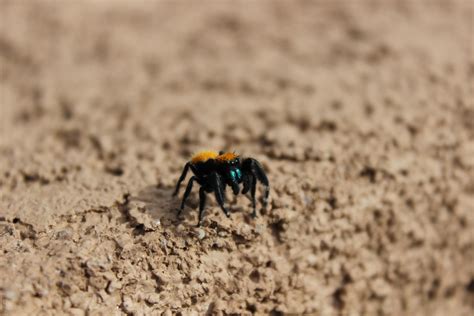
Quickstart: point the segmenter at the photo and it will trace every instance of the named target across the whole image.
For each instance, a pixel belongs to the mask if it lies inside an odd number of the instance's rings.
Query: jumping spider
[[[256,159],[248,158],[241,160],[240,156],[234,153],[228,152],[201,151],[193,156],[186,164],[178,181],[173,196],[177,195],[182,181],[186,178],[188,170],[191,169],[194,174],[190,179],[187,185],[178,213],[178,217],[184,208],[186,200],[191,192],[194,180],[200,185],[199,196],[200,201],[199,206],[199,218],[197,226],[201,225],[204,215],[206,200],[206,194],[214,192],[217,201],[226,216],[231,217],[225,205],[225,191],[228,184],[231,187],[234,194],[238,195],[240,191],[240,183],[243,184],[242,194],[246,194],[250,189],[250,194],[253,210],[252,216],[256,218],[256,200],[255,196],[257,181],[260,181],[264,185],[263,206],[265,208],[267,204],[269,193],[269,182],[265,173],[261,165]]]

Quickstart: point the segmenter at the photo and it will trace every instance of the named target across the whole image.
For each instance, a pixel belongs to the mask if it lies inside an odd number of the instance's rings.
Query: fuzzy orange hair
[[[239,157],[238,155],[232,152],[227,152],[217,156],[216,159],[216,160],[221,161],[230,161],[235,159]]]
[[[194,163],[204,162],[210,159],[215,159],[219,156],[217,152],[213,151],[202,151],[193,155],[191,159],[191,162]]]

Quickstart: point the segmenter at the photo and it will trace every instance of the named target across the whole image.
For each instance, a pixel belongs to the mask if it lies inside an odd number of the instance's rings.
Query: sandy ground
[[[471,315],[474,311],[474,98],[473,7],[471,1],[343,1],[261,2],[181,1],[142,2],[0,1],[1,118],[0,137],[0,314],[9,315],[213,314],[218,315],[262,314],[363,315]],[[272,184],[270,207],[253,221],[249,200],[227,194],[232,217],[227,220],[211,197],[208,214],[201,229],[196,229],[198,196],[196,188],[180,221],[175,214],[180,201],[170,195],[183,166],[193,152],[203,149],[230,149],[262,161]]]

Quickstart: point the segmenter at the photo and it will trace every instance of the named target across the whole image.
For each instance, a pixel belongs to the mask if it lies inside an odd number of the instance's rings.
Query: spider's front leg
[[[264,210],[267,206],[270,188],[268,179],[265,173],[261,164],[256,160],[252,158],[248,158],[243,161],[242,165],[242,169],[244,174],[244,178],[243,183],[244,187],[242,193],[245,194],[250,190],[253,210],[252,216],[255,217],[257,216],[256,209],[256,197],[255,199],[256,192],[256,188],[257,180],[261,182],[264,186],[263,205]]]
[[[188,171],[190,167],[190,163],[188,162],[183,169],[182,173],[179,179],[178,180],[175,190],[173,194],[173,196],[176,196],[178,194],[180,186],[182,182],[186,177]]]
[[[224,186],[222,178],[218,173],[215,172],[210,175],[210,184],[215,194],[216,199],[222,210],[228,218],[229,216],[230,218],[230,214],[224,205],[225,201],[225,197]]]
[[[189,181],[184,194],[183,197],[180,208],[178,212],[178,217],[184,209],[185,203],[192,190],[193,185],[194,184],[192,183],[198,179],[194,176],[192,176]]]

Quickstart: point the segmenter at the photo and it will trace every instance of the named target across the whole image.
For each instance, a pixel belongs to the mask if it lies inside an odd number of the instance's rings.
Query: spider
[[[187,185],[178,213],[178,217],[183,210],[187,199],[191,191],[195,181],[201,186],[199,192],[199,217],[197,227],[201,226],[205,211],[207,193],[214,192],[217,201],[220,207],[226,216],[230,217],[229,211],[225,206],[225,191],[227,186],[231,187],[234,194],[238,195],[240,191],[240,183],[243,183],[242,195],[250,191],[250,195],[253,209],[252,217],[257,217],[256,206],[256,200],[255,196],[257,183],[258,180],[264,185],[263,206],[266,209],[269,193],[269,182],[261,164],[256,159],[248,158],[241,160],[240,156],[234,153],[228,152],[201,151],[196,154],[187,162],[177,183],[173,196],[178,194],[181,182],[185,179],[189,168],[195,174],[190,179]]]

